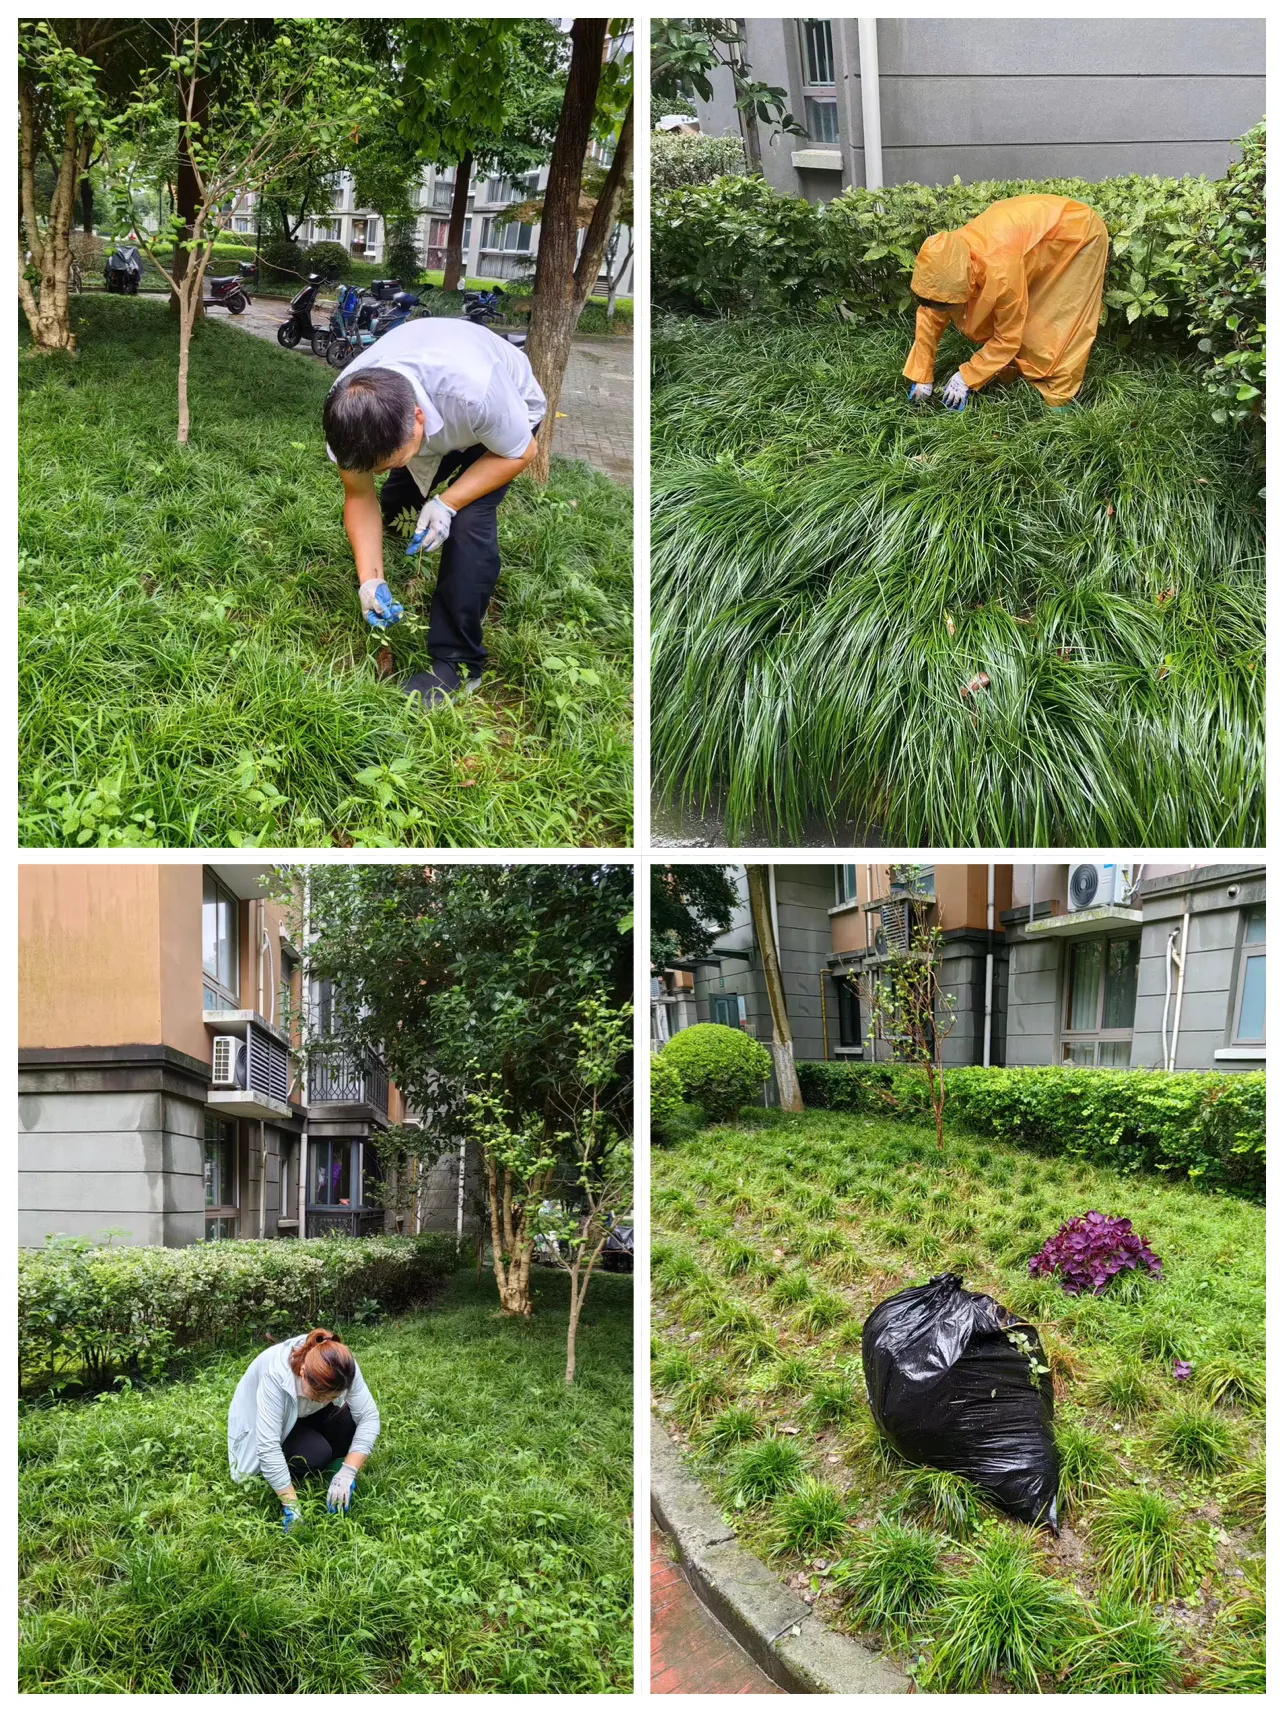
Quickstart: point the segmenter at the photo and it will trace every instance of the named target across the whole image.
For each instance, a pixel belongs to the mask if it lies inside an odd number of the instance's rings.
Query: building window
[[[206,1112],[204,1138],[205,1240],[231,1239],[237,1236],[237,1221],[235,1172],[236,1150],[236,1124]]]
[[[804,70],[804,82],[809,86],[833,86],[834,80],[831,22],[827,20],[801,20],[801,27]]]
[[[835,896],[837,905],[852,904],[858,902],[857,881],[857,864],[844,864],[835,866]]]
[[[836,976],[834,983],[836,993],[839,1045],[846,1049],[860,1048],[863,1044],[860,1019],[860,1009],[858,993],[850,980]]]
[[[203,932],[204,1009],[239,1009],[239,906],[237,901],[208,869],[204,871],[202,927]]]
[[[359,1144],[348,1140],[312,1140],[310,1144],[312,1166],[311,1205],[349,1207],[357,1204],[353,1192],[353,1171],[355,1150]]]
[[[490,251],[527,252],[530,250],[532,226],[515,222],[501,224],[496,220],[487,217],[483,224],[481,249]]]
[[[836,100],[806,96],[805,103],[808,136],[811,141],[837,145],[840,141],[838,122],[838,110]]]
[[[1266,910],[1264,905],[1246,912],[1235,1003],[1233,1042],[1237,1044],[1265,1046],[1266,942]]]
[[[719,994],[711,996],[710,1004],[712,1020],[716,1023],[735,1028],[741,1028],[745,1017],[745,1004],[742,996]]]
[[[1140,947],[1138,936],[1077,939],[1070,948],[1063,1041],[1063,1062],[1078,1065],[1123,1068],[1130,1066]]]

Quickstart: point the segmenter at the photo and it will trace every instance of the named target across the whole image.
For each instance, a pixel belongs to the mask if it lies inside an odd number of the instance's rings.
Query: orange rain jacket
[[[961,307],[949,310],[917,309],[915,343],[903,372],[912,383],[932,383],[939,340],[951,320],[981,348],[959,371],[970,390],[978,390],[1012,363],[1052,407],[1069,402],[1079,391],[1100,319],[1110,237],[1102,219],[1089,207],[1065,197],[1037,194],[998,201],[962,228],[933,235],[920,248],[910,284],[916,296]]]

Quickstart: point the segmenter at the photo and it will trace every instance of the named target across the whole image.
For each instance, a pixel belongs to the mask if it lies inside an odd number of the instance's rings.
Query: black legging
[[[355,1434],[356,1424],[348,1406],[329,1404],[316,1413],[300,1418],[283,1442],[282,1448],[292,1480],[301,1480],[345,1456],[350,1448]]]
[[[427,635],[427,650],[433,661],[448,662],[481,670],[488,657],[482,637],[482,623],[501,571],[496,512],[508,488],[508,483],[460,508],[441,552]],[[417,515],[426,497],[405,468],[390,471],[380,493],[381,514],[386,528],[407,511]],[[455,477],[485,453],[481,445],[444,455],[433,483],[434,489]]]

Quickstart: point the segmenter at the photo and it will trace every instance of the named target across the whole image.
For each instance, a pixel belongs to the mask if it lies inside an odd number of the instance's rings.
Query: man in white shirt
[[[487,657],[481,626],[500,571],[496,512],[510,482],[535,460],[535,435],[547,405],[526,355],[485,328],[459,319],[430,317],[404,322],[351,362],[326,399],[322,417],[329,456],[338,464],[345,489],[344,524],[354,554],[363,613],[374,628],[384,628],[403,617],[383,575],[383,529],[409,512],[417,516],[408,555],[442,549],[427,638],[431,667],[402,686],[431,707],[456,690],[476,688]],[[380,493],[374,477],[389,472]]]

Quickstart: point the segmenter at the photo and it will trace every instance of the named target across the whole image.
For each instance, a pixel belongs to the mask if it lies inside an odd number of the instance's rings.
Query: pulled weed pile
[[[657,329],[653,429],[653,745],[658,789],[696,809],[720,801],[732,839],[757,819],[779,827],[787,843],[816,816],[857,821],[894,844],[1260,843],[1263,825],[1264,509],[1251,434],[1212,422],[1208,397],[1177,358],[1096,348],[1080,402],[1052,413],[1025,382],[985,390],[962,414],[907,404],[901,372],[912,331],[907,318],[860,323],[664,320]],[[937,378],[944,379],[972,349],[952,328],[942,343]]]
[[[379,674],[379,651],[391,648],[399,673],[422,669],[435,560],[416,568],[395,538],[387,546],[388,579],[413,622],[375,637],[362,622],[337,473],[325,456],[319,414],[331,377],[316,365],[213,322],[201,328],[192,353],[193,445],[174,444],[176,336],[162,304],[104,299],[77,303],[82,350],[74,360],[32,359],[21,365],[21,841],[28,845],[554,845],[627,843],[630,833],[631,502],[628,493],[582,463],[557,462],[546,490],[520,479],[499,511],[504,570],[487,633],[492,663],[483,692],[428,717]]]
[[[298,1535],[282,1535],[278,1502],[262,1480],[238,1488],[227,1475],[227,1403],[255,1347],[209,1361],[187,1382],[23,1412],[20,1427],[21,1686],[25,1692],[244,1694],[401,1692],[624,1693],[631,1689],[631,1296],[625,1280],[596,1279],[581,1328],[579,1379],[571,1391],[564,1386],[566,1291],[563,1279],[537,1279],[537,1317],[525,1325],[498,1319],[491,1280],[479,1289],[462,1273],[437,1309],[346,1333],[381,1409],[383,1432],[347,1517],[326,1516],[323,1483],[302,1488],[306,1521]]]
[[[749,1546],[771,1559],[832,1623],[871,1633],[931,1690],[1263,1692],[1265,1241],[1263,1209],[1157,1179],[1129,1176],[954,1134],[938,1155],[933,1132],[870,1118],[762,1112],[653,1153],[654,1384],[698,1471]],[[1037,1323],[1053,1376],[1061,1470],[1061,1537],[1019,1526],[988,1509],[977,1488],[953,1474],[903,1463],[878,1433],[867,1404],[860,1356],[862,1323],[878,1300],[949,1271]],[[1067,1296],[1056,1279],[1030,1277],[1028,1261],[1070,1215],[1095,1209],[1130,1217],[1163,1261],[1163,1277],[1122,1276],[1102,1295]]]

